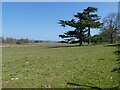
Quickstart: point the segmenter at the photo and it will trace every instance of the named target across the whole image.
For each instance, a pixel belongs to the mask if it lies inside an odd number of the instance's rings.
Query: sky
[[[98,9],[97,15],[101,16],[101,20],[106,16],[111,13],[116,13],[118,10],[118,3],[116,2],[55,2],[57,3],[53,2],[3,2],[2,5],[2,36],[6,38],[7,37],[11,37],[19,39],[20,38],[26,38],[34,40],[45,40],[56,41],[61,40],[63,39],[59,38],[59,35],[69,30],[73,30],[73,28],[67,27],[64,28],[59,25],[58,22],[60,20],[70,20],[75,17],[73,15],[77,13],[78,12],[82,12],[83,10],[84,9],[90,6],[97,7]],[[91,34],[94,35],[99,33],[99,30],[93,29],[92,31],[91,29]]]

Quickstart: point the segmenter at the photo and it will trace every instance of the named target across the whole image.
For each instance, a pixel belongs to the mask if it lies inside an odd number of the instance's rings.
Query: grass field
[[[58,46],[52,47],[54,46],[41,46],[21,47],[7,48],[3,48],[3,59],[2,63],[3,77],[3,83],[2,81],[3,88],[30,88],[38,88],[45,87],[58,88],[62,87],[63,88],[73,88],[77,87],[82,88],[96,87],[103,88],[109,88],[118,86],[118,81],[119,83],[118,77],[118,73],[116,72],[111,72],[114,68],[118,67],[117,61],[117,56],[114,52],[118,49],[114,46],[95,45],[79,47],[77,46]]]

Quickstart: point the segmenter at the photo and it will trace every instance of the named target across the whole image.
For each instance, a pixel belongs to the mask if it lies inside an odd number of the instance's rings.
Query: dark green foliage
[[[2,43],[7,44],[22,44],[32,42],[28,39],[24,39],[22,38],[20,39],[10,38],[6,38],[2,37],[2,39],[1,37]]]
[[[96,12],[97,12],[97,8],[93,7],[88,7],[87,9],[83,9],[85,10],[81,13],[78,13],[73,16],[78,19],[75,21],[74,19],[65,21],[63,20],[59,20],[59,25],[60,23],[62,27],[65,27],[66,25],[74,28],[74,29],[73,31],[69,31],[63,34],[64,35],[58,35],[62,38],[69,38],[70,40],[71,36],[73,39],[73,37],[78,39],[79,41],[79,45],[81,46],[83,41],[88,41],[88,45],[89,44],[90,38],[90,28],[100,28],[102,24],[99,22],[100,17],[96,14],[92,14]],[[88,30],[88,35],[86,38],[86,33]]]
[[[16,43],[16,39],[12,38],[6,38],[6,42],[5,39],[3,41],[7,43]]]
[[[91,28],[100,28],[102,26],[102,22],[101,24],[99,20],[100,20],[100,15],[99,17],[96,13],[98,9],[95,7],[88,7],[88,8],[83,10],[85,11],[82,13],[84,13],[86,17],[85,21],[86,23],[85,24],[87,25],[85,25],[88,29],[88,45],[89,45],[91,40],[91,36],[90,32]]]
[[[82,44],[83,36],[85,28],[86,27],[82,24],[84,24],[83,21],[84,18],[82,16],[80,20],[76,21],[73,19],[69,21],[67,21],[59,20],[59,24],[61,24],[61,26],[65,27],[66,25],[72,27],[76,28],[72,31],[69,31],[65,33],[63,34],[65,35],[59,35],[60,37],[65,38],[69,38],[74,37],[78,39],[79,39],[80,43],[79,45],[81,46]]]
[[[3,37],[0,38],[2,43],[6,43],[6,39]]]
[[[20,44],[29,43],[29,40],[28,39],[24,39],[20,38],[22,39],[18,39],[16,43],[16,44]]]
[[[103,42],[104,42],[104,38],[100,35],[95,35],[91,37],[91,42],[94,44],[99,44]]]

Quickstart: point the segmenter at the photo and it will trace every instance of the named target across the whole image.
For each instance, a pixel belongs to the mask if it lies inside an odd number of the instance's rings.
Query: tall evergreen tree
[[[73,16],[78,18],[78,20],[76,21],[73,19],[69,21],[68,19],[68,21],[60,20],[59,19],[59,24],[61,24],[61,26],[65,27],[66,25],[74,28],[74,30],[73,31],[69,31],[65,33],[63,34],[65,35],[58,35],[63,38],[74,37],[78,39],[79,39],[79,45],[82,46],[82,43],[85,30],[85,26],[83,25],[85,25],[84,18],[85,20],[85,15],[82,13],[78,13],[75,15]]]
[[[96,15],[96,13],[98,9],[95,7],[89,7],[86,9],[84,9],[84,13],[83,11],[84,15],[86,15],[85,23],[86,22],[85,24],[87,25],[85,25],[88,29],[88,46],[90,44],[91,38],[91,33],[90,32],[91,28],[100,28],[102,26],[102,22],[101,24],[99,20],[100,20],[100,15],[99,17],[97,13]]]
[[[59,35],[60,37],[65,38],[71,37],[75,37],[80,40],[79,41],[80,43],[79,44],[81,47],[83,39],[85,39],[85,32],[88,31],[88,44],[89,46],[90,38],[90,29],[93,28],[100,28],[101,24],[102,25],[99,20],[100,20],[100,17],[94,12],[97,12],[97,8],[93,7],[88,7],[87,9],[83,9],[85,10],[81,13],[77,13],[77,14],[73,16],[78,19],[76,21],[73,19],[69,21],[68,19],[68,21],[60,20],[59,19],[59,24],[61,24],[61,26],[65,27],[66,25],[74,28],[74,30],[73,31],[69,31],[65,33],[63,34],[65,35]]]

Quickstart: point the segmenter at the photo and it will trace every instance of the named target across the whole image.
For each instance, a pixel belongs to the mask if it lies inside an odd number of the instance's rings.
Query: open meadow
[[[114,68],[118,67],[117,61],[118,57],[116,53],[115,53],[117,50],[116,46],[112,45],[98,45],[84,46],[80,47],[75,45],[55,45],[57,46],[51,45],[45,45],[47,46],[42,45],[44,46],[39,46],[19,47],[4,47],[2,50],[2,73],[3,77],[2,86],[4,88],[43,88],[41,87],[46,88],[46,87],[51,88],[90,88],[94,87],[99,88],[108,88],[117,87],[119,83],[118,76],[119,76],[117,72],[114,72]]]

